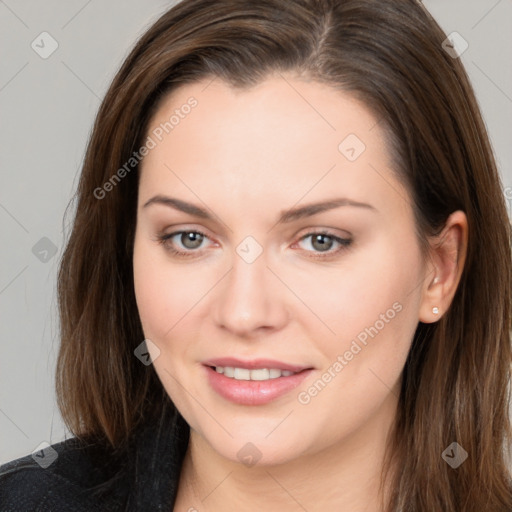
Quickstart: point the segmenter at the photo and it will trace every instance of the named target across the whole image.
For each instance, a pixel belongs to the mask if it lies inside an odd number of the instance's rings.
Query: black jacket
[[[29,455],[0,466],[0,512],[83,512],[106,511],[111,512],[124,511],[160,511],[171,512],[176,498],[180,471],[188,443],[190,428],[180,414],[167,408],[162,413],[159,421],[141,426],[132,439],[130,449],[116,455],[99,444],[83,442],[74,437],[52,445],[58,457],[44,470],[45,463],[36,462],[36,456]],[[56,456],[51,450],[46,447],[40,455],[40,462],[46,456]]]

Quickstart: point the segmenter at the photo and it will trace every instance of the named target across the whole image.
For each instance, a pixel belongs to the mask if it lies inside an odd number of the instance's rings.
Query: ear
[[[448,309],[456,292],[465,263],[467,251],[468,229],[467,219],[465,213],[459,210],[454,212],[449,216],[441,233],[429,238],[430,247],[419,313],[419,320],[424,323],[431,323],[439,320]],[[437,314],[432,310],[435,308],[439,309]]]

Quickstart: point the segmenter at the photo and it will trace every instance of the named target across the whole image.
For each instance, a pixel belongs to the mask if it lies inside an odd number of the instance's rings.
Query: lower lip
[[[297,387],[306,377],[310,375],[313,369],[304,370],[291,376],[275,378],[263,381],[236,380],[225,376],[217,372],[209,366],[205,366],[210,385],[217,393],[226,399],[237,404],[244,405],[262,405],[270,402],[275,399],[284,395]]]

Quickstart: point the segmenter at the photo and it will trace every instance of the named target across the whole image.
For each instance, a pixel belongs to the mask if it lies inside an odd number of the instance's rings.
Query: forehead
[[[280,147],[288,140],[315,139],[317,143],[324,139],[323,149],[330,146],[337,150],[339,139],[351,132],[375,144],[381,135],[375,118],[365,106],[347,93],[317,82],[299,80],[288,75],[271,76],[264,81],[248,89],[238,89],[232,87],[218,78],[183,85],[174,90],[164,98],[150,123],[150,129],[169,121],[174,113],[189,112],[172,121],[173,140],[176,145],[189,136],[192,129],[196,134],[196,141],[206,145],[207,141],[199,139],[208,128],[216,128],[215,133],[209,132],[212,150],[218,146],[214,145],[225,137],[246,151],[252,146],[263,141],[271,148]],[[192,97],[198,104],[191,109],[186,106]]]
[[[404,196],[405,192],[393,177],[391,157],[384,135],[374,115],[361,103],[346,93],[316,82],[308,82],[285,75],[271,77],[251,89],[235,89],[218,78],[183,85],[164,98],[149,125],[147,135],[153,138],[157,144],[142,161],[140,186],[145,196],[179,190],[189,199],[194,199],[194,195],[239,201],[239,207],[249,207],[248,197],[264,197],[271,202],[274,197],[280,206],[295,203],[304,197],[304,202],[311,202],[329,195],[353,195],[355,200],[372,197],[377,203],[397,194]]]

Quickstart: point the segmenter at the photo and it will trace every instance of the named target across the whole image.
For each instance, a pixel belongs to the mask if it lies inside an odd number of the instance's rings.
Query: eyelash
[[[180,251],[173,247],[169,242],[174,236],[189,233],[199,234],[205,238],[209,238],[206,234],[199,230],[182,230],[167,234],[158,235],[157,240],[168,251],[173,255],[182,258],[196,257],[200,250],[194,250]],[[347,239],[339,237],[328,231],[324,230],[309,233],[300,238],[298,242],[302,241],[312,236],[319,235],[327,236],[339,244],[341,245],[337,250],[324,252],[325,253],[318,252],[311,256],[314,259],[324,259],[331,258],[348,249],[352,243],[352,239]]]

